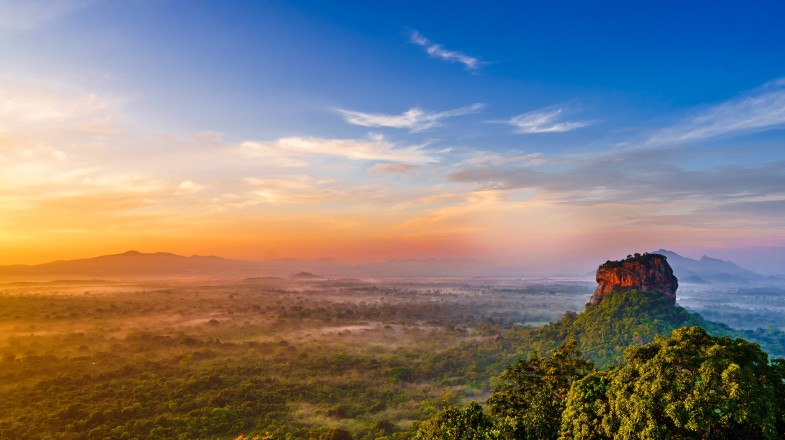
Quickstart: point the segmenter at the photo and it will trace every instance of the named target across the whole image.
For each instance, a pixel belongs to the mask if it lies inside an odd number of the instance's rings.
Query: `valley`
[[[593,325],[587,319],[606,322],[607,317],[582,313],[596,283],[573,279],[545,278],[535,279],[475,277],[333,277],[303,272],[294,275],[190,280],[186,278],[106,280],[17,281],[0,284],[0,438],[236,438],[242,434],[276,438],[335,439],[409,438],[443,409],[487,400],[505,367],[516,360],[550,353],[574,325]],[[778,287],[710,287],[688,284],[679,291],[679,304],[712,320],[746,330],[744,337],[763,338],[774,355],[783,355],[783,293]],[[626,344],[646,342],[667,328],[646,323],[653,319],[693,320],[724,334],[732,331],[668,307],[662,312],[640,310],[639,327],[610,327],[582,332],[585,353],[603,366],[617,359]],[[621,337],[615,348],[603,341]]]
[[[454,404],[486,396],[491,380],[516,353],[516,347],[494,338],[514,327],[537,325],[557,319],[566,310],[578,310],[586,300],[588,286],[515,280],[405,279],[388,280],[255,278],[237,281],[116,283],[95,281],[6,284],[0,290],[0,350],[2,354],[0,438],[72,438],[143,437],[233,438],[242,433],[261,432],[305,438],[317,437],[333,428],[345,429],[357,438],[375,438],[381,431],[394,437],[408,435],[445,403]]]

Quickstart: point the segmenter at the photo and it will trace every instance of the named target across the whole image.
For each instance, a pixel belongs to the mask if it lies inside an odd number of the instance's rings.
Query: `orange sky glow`
[[[350,39],[343,24],[312,21],[293,6],[261,2],[251,8],[257,15],[252,26],[236,27],[232,10],[214,5],[214,14],[230,14],[208,31],[185,19],[176,21],[182,34],[173,35],[170,20],[160,23],[154,5],[69,1],[6,8],[7,18],[0,18],[0,42],[8,51],[0,81],[0,264],[30,264],[139,250],[251,260],[332,258],[353,263],[422,258],[475,259],[527,271],[582,270],[607,259],[664,248],[696,257],[703,253],[734,257],[733,249],[745,249],[742,255],[777,255],[785,246],[785,169],[781,141],[785,119],[785,80],[768,71],[739,83],[722,83],[710,96],[648,72],[619,73],[623,87],[599,81],[622,67],[632,69],[613,48],[602,47],[606,62],[622,64],[592,77],[564,72],[568,77],[551,78],[545,61],[536,64],[492,50],[510,43],[483,32],[476,37],[491,38],[470,57],[459,50],[426,51],[429,29],[401,31],[402,22],[360,31]],[[785,273],[781,261],[768,267],[769,272]],[[464,32],[450,35],[460,47]]]

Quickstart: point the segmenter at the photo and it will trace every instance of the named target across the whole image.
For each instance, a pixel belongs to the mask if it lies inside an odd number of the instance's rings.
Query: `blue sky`
[[[242,1],[224,2],[157,0],[0,0],[0,50],[4,55],[0,101],[1,157],[7,168],[0,208],[7,210],[0,246],[10,253],[25,249],[27,262],[113,250],[137,242],[169,246],[174,251],[252,258],[276,256],[335,257],[352,260],[416,257],[476,257],[540,269],[573,266],[665,246],[693,257],[707,253],[779,273],[785,260],[785,131],[785,6],[778,2],[525,2],[483,3]],[[66,218],[67,226],[30,218]],[[63,245],[47,252],[52,239]]]

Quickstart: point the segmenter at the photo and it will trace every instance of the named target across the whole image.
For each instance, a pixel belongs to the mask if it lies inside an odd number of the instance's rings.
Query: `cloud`
[[[370,169],[370,172],[375,173],[400,174],[405,174],[413,171],[420,167],[414,165],[402,163],[397,163],[395,164],[378,164],[374,166]]]
[[[175,194],[179,195],[192,194],[200,191],[205,188],[205,185],[200,184],[189,180],[187,180],[180,183],[177,188]]]
[[[64,124],[92,127],[102,123],[107,125],[111,120],[111,112],[119,106],[119,102],[106,97],[91,93],[75,93],[50,85],[26,83],[10,80],[4,86],[0,86],[0,115],[3,125]]]
[[[306,175],[285,175],[272,178],[246,178],[241,181],[254,188],[250,193],[250,199],[257,203],[278,204],[300,202],[313,202],[327,199],[325,195],[332,190],[335,183],[334,179],[316,179]]]
[[[445,61],[453,63],[456,62],[462,64],[471,71],[476,71],[482,63],[481,59],[464,54],[460,52],[447,50],[438,44],[435,44],[429,40],[417,31],[413,31],[410,36],[410,41],[415,44],[424,47],[426,51],[431,57],[441,59]]]
[[[167,190],[167,186],[163,180],[153,176],[133,174],[115,174],[99,168],[94,169],[74,170],[54,177],[52,183],[57,183],[60,185],[70,185],[73,190],[98,192],[107,191],[122,193],[137,193],[164,194]]]
[[[405,112],[399,115],[377,114],[341,109],[336,110],[344,117],[344,119],[351,124],[367,127],[380,127],[401,128],[408,129],[412,132],[417,132],[426,130],[440,125],[440,121],[447,118],[461,116],[476,113],[484,107],[484,103],[476,103],[471,105],[441,112],[426,112],[418,108],[412,108]]]
[[[335,183],[335,180],[330,178],[317,179],[307,175],[286,175],[273,178],[260,178],[252,177],[241,179],[245,184],[253,186],[279,190],[310,190],[314,188],[323,187]]]
[[[516,127],[516,132],[525,134],[548,133],[557,133],[570,131],[590,125],[590,122],[584,121],[561,121],[563,109],[560,108],[552,110],[539,110],[519,115],[512,118],[506,122]]]
[[[240,207],[252,206],[262,204],[279,205],[297,203],[320,203],[334,201],[363,201],[378,200],[384,197],[387,192],[387,188],[363,185],[343,185],[332,178],[317,178],[307,175],[284,174],[271,177],[260,178],[252,177],[242,179],[242,183],[251,188],[245,195],[234,195],[234,200],[230,200],[230,204]],[[238,201],[243,205],[237,205]]]
[[[239,150],[242,154],[271,160],[296,161],[314,155],[336,156],[351,160],[423,163],[438,162],[437,157],[420,146],[408,146],[400,147],[393,143],[387,141],[382,135],[374,134],[365,139],[336,139],[294,136],[281,138],[271,142],[260,142],[246,141],[240,145]]]
[[[654,205],[675,202],[685,202],[694,209],[733,203],[785,198],[785,161],[769,162],[743,166],[732,162],[733,155],[729,155],[726,163],[717,166],[700,168],[690,167],[691,163],[700,162],[705,153],[698,149],[684,148],[640,148],[636,149],[579,155],[552,156],[530,162],[509,162],[467,163],[448,177],[451,182],[472,183],[484,190],[503,190],[528,189],[537,191],[540,198],[573,205],[597,205],[618,204],[631,206]]]
[[[770,82],[739,97],[708,108],[685,120],[675,125],[662,130],[650,137],[647,144],[670,144],[716,138],[785,127],[785,77]]]
[[[37,29],[46,24],[55,21],[63,16],[88,6],[96,2],[98,0],[0,0],[0,30],[10,30],[17,31]]]
[[[548,160],[543,153],[532,153],[510,154],[505,155],[480,151],[475,153],[463,163],[467,165],[485,165],[483,164],[499,165],[515,163],[527,163],[531,165],[541,165],[546,164]]]

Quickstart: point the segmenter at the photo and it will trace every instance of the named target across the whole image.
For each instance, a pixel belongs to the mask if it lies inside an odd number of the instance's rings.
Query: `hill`
[[[60,277],[89,277],[114,278],[157,277],[192,276],[227,274],[253,273],[254,263],[227,259],[215,256],[182,256],[166,252],[144,253],[132,250],[123,253],[76,260],[62,260],[36,265],[0,266],[0,276],[7,278],[22,277],[34,279]]]
[[[314,280],[323,279],[323,277],[316,275],[312,273],[303,271],[290,276],[291,279],[306,280]]]
[[[511,270],[496,267],[476,260],[444,259],[397,260],[373,263],[349,264],[331,259],[305,260],[294,258],[284,258],[261,261],[248,261],[228,259],[216,256],[184,256],[166,252],[145,253],[132,250],[123,253],[71,260],[61,260],[35,265],[0,265],[0,280],[15,281],[37,281],[61,278],[101,278],[108,279],[220,277],[247,278],[269,276],[289,276],[286,274],[321,274],[317,278],[335,276],[429,277],[484,276],[491,274],[509,274]],[[294,279],[301,278],[295,275]]]
[[[673,270],[682,282],[696,284],[735,284],[739,285],[758,284],[778,284],[785,283],[783,279],[776,277],[764,275],[741,267],[733,262],[709,257],[705,255],[698,259],[688,258],[671,251],[660,249],[652,253],[665,256]]]
[[[769,355],[785,357],[785,333],[778,330],[739,331],[689,312],[675,303],[678,282],[664,254],[636,254],[620,261],[607,261],[598,268],[596,276],[599,286],[582,313],[568,312],[558,321],[539,328],[519,329],[508,334],[506,340],[528,356],[519,358],[505,367],[486,402],[487,411],[474,401],[465,408],[449,407],[420,426],[415,438],[421,440],[482,438],[486,439],[535,438],[552,440],[710,438],[776,439],[785,436],[785,359],[769,359]],[[728,268],[726,264],[709,261],[705,263]]]
[[[539,328],[523,330],[518,337],[519,343],[541,353],[548,352],[569,339],[574,339],[581,352],[602,367],[621,362],[624,351],[629,345],[641,345],[652,341],[658,336],[666,336],[680,327],[699,326],[714,336],[726,336],[745,339],[760,344],[765,351],[774,356],[785,357],[785,332],[777,329],[735,330],[724,324],[710,321],[675,304],[677,281],[669,264],[671,259],[663,254],[637,254],[620,261],[609,261],[601,265],[597,271],[598,289],[582,313],[568,312],[558,321]],[[715,264],[728,269],[726,264]]]

